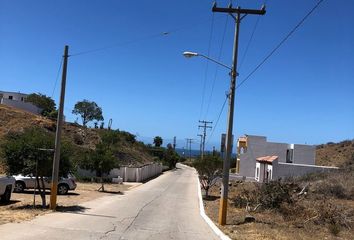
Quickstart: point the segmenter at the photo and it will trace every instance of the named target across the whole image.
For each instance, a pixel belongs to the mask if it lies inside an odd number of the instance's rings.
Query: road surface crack
[[[171,188],[171,186],[175,183],[173,182],[171,183],[159,194],[150,201],[143,205],[143,206],[138,212],[136,215],[137,216],[134,216],[132,221],[123,232],[121,237],[118,239],[120,240],[122,239],[124,235],[131,227],[142,212],[145,208],[153,202],[164,194],[167,190]]]
[[[103,233],[105,234],[99,238],[101,239],[104,239],[105,238],[111,233],[116,231],[117,227],[117,225],[113,223],[111,223],[113,226],[113,228]]]

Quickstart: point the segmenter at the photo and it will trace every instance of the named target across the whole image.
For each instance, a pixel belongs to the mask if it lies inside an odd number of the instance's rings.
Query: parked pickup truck
[[[36,180],[35,176],[28,175],[26,176],[21,175],[18,175],[14,176],[16,180],[15,185],[14,192],[22,192],[26,189],[34,189],[36,186]],[[75,190],[77,185],[73,176],[70,175],[66,178],[63,177],[59,179],[58,184],[58,194],[62,195],[67,194],[69,190]],[[51,187],[51,179],[47,177],[44,177],[44,184],[46,189],[50,189]],[[41,187],[41,181],[39,181]]]
[[[0,201],[3,203],[7,203],[9,202],[11,198],[11,194],[14,189],[15,183],[15,179],[14,177],[4,176],[0,176]]]

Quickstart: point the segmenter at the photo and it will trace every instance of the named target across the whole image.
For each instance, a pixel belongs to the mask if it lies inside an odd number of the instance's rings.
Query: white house
[[[31,103],[27,102],[25,102],[25,100],[28,95],[29,94],[26,94],[18,92],[10,92],[0,91],[0,104],[6,105],[36,114],[39,114],[43,111],[41,110],[43,109],[39,108]]]
[[[237,172],[242,177],[255,180],[261,182],[267,182],[271,180],[282,178],[300,176],[310,173],[327,171],[337,169],[336,167],[320,166],[315,166],[315,146],[309,145],[268,142],[266,137],[260,136],[245,135],[239,138],[237,144],[237,150],[238,154],[236,166]]]

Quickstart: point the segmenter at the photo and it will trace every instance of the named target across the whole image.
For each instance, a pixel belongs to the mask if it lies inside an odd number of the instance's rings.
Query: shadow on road
[[[104,190],[106,191],[100,191],[98,192],[113,194],[120,195],[124,195],[124,193],[120,191],[116,192],[118,191],[110,191]]]
[[[33,190],[25,190],[27,191],[19,192],[15,192],[13,193],[20,194],[32,194],[33,196],[34,192]],[[68,192],[67,194],[63,195],[57,195],[60,196],[77,196],[81,194],[74,192]],[[50,191],[46,191],[45,193],[46,195],[50,195],[51,192]],[[39,193],[40,192],[36,191],[36,195],[39,195]]]

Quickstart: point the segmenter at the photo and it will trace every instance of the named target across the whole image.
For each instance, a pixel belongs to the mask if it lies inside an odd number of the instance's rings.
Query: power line
[[[246,56],[248,52],[250,46],[254,36],[254,34],[257,28],[260,18],[260,16],[258,16],[255,24],[253,29],[249,40],[246,46],[246,49],[241,59],[240,64],[238,68],[239,68],[239,72],[240,71],[243,64]]]
[[[131,40],[129,41],[121,42],[97,48],[91,49],[84,51],[72,54],[69,56],[77,56],[89,54],[114,48],[123,46],[131,44],[138,42],[147,40],[173,34],[174,33],[188,29],[205,23],[206,22],[210,21],[214,21],[214,17],[210,18],[208,18],[197,22],[193,24],[183,25],[180,27],[175,28],[170,30],[170,31],[161,32],[145,36],[146,37]],[[215,19],[219,19],[222,17],[217,17],[219,18],[215,18]]]
[[[169,32],[161,32],[163,33],[154,34],[141,38],[136,39],[119,43],[113,44],[98,48],[85,51],[79,52],[75,54],[70,55],[71,57],[76,56],[88,54],[96,52],[103,51],[109,49],[127,45],[132,44],[138,42],[147,40],[163,36],[170,34]]]
[[[241,81],[237,86],[236,89],[237,89],[251,77],[267,60],[284,44],[290,37],[305,21],[319,6],[324,0],[319,0],[315,6],[304,16],[301,20],[280,42],[262,61],[248,74],[246,78]]]
[[[218,116],[216,122],[215,120],[215,124],[209,137],[206,143],[207,145],[209,142],[209,141],[213,135],[214,132],[218,124],[220,118],[222,114],[226,103],[228,99],[228,95],[227,95],[224,101]]]
[[[53,98],[57,83],[59,76],[63,61],[63,59],[61,59],[57,73],[56,79],[55,80],[55,84],[54,84],[51,96],[51,98]]]
[[[202,93],[202,98],[200,110],[199,118],[200,120],[203,111],[204,103],[205,92],[207,79],[208,74],[209,62],[210,61],[206,60],[206,65],[204,77]],[[208,48],[207,55],[208,57],[210,54],[210,52],[212,39],[214,24],[214,14],[213,12],[212,17],[211,28],[209,38]]]
[[[205,116],[206,119],[209,112],[210,105],[212,98],[214,89],[217,76],[219,66],[217,65],[216,67],[213,81],[212,86],[211,92],[208,101],[207,110]],[[222,55],[222,51],[224,43],[224,41],[226,33],[228,21],[228,16],[226,16],[225,26],[224,27],[223,34],[221,42],[221,44],[218,57],[218,61],[220,61]]]

